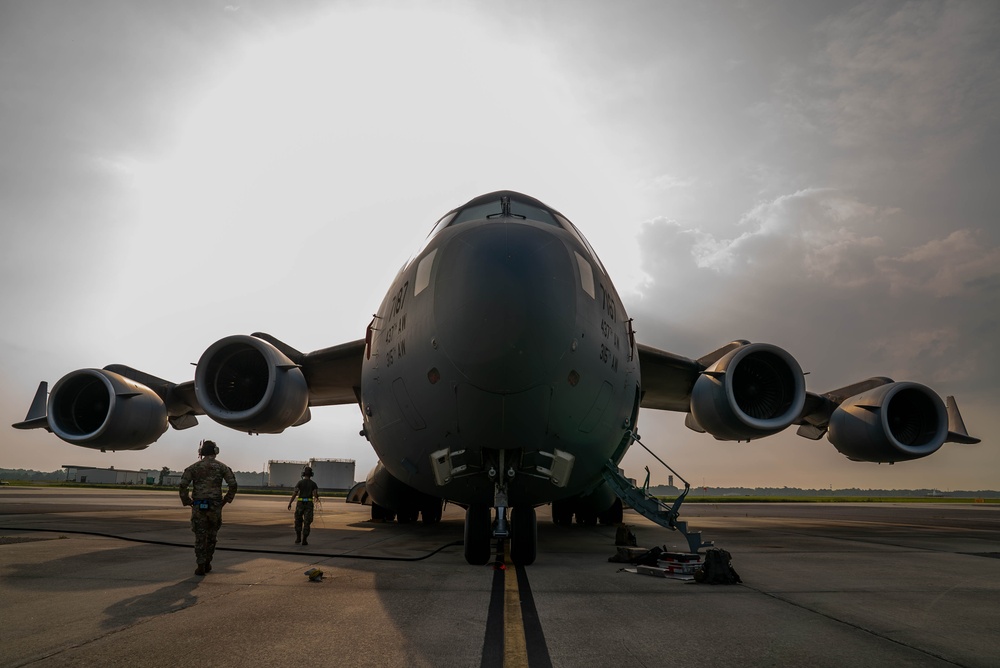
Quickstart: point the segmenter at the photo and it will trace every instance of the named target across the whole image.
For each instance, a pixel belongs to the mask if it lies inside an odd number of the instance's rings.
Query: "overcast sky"
[[[849,462],[828,443],[785,434],[748,444],[723,443],[685,430],[682,416],[643,410],[639,425],[644,442],[695,485],[1000,489],[998,320],[1000,316],[1000,5],[989,2],[509,2],[321,3],[248,0],[244,2],[0,2],[0,415],[5,426],[24,418],[39,379],[53,383],[70,370],[121,362],[175,382],[189,381],[201,352],[223,335],[267,331],[304,352],[360,338],[391,279],[440,215],[478,194],[508,187],[537,197],[573,219],[610,270],[642,342],[696,358],[737,337],[780,345],[799,358],[813,391],[824,392],[876,374],[917,381],[956,397],[978,446],[946,445],[932,458],[890,466]],[[54,470],[64,464],[179,469],[193,461],[198,439],[214,437],[233,469],[262,471],[268,459],[353,458],[361,479],[376,459],[362,437],[357,406],[315,409],[312,423],[277,436],[250,437],[204,420],[197,430],[170,432],[142,453],[103,453],[67,445],[43,431],[0,431],[0,467]],[[634,448],[625,459],[626,472],[641,479],[648,460]]]

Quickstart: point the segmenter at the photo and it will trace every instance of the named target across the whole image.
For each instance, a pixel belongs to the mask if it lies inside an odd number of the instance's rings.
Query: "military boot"
[[[309,532],[308,531],[304,531],[302,535],[302,538],[301,543],[303,546],[308,545],[307,537]]]
[[[300,531],[297,531],[296,534],[295,544],[298,544],[302,542],[302,536]]]
[[[212,568],[211,561],[207,561],[204,565],[204,571],[206,574],[210,572],[211,572]]]
[[[194,574],[200,576],[205,575],[206,571],[206,567],[202,564],[198,564]]]

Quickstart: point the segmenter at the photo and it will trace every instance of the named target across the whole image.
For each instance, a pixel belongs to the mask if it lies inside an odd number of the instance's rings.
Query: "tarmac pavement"
[[[176,493],[127,489],[9,488],[0,491],[0,666],[93,666],[257,665],[290,666],[658,666],[666,664],[709,666],[998,666],[1000,655],[1000,506],[977,504],[686,504],[682,518],[730,553],[743,584],[714,586],[633,574],[607,559],[615,553],[615,527],[559,527],[550,523],[547,508],[539,508],[539,555],[534,565],[524,568],[466,565],[461,546],[464,511],[449,505],[439,525],[371,523],[368,508],[325,499],[306,547],[296,546],[286,497],[242,494],[226,510],[211,574],[196,577],[188,510],[180,506]],[[626,511],[640,546],[684,550],[683,537]],[[314,566],[325,572],[322,582],[311,582],[303,573]],[[336,555],[405,559],[424,556],[439,551],[419,561],[341,558]]]

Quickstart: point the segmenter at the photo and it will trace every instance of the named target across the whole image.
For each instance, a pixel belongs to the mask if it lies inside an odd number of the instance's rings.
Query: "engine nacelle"
[[[67,374],[56,383],[49,396],[47,407],[47,421],[50,430],[64,441],[79,446],[103,450],[141,450],[157,440],[166,430],[168,425],[166,408],[162,399],[151,388],[110,371],[98,369],[82,369]]]
[[[728,353],[700,375],[691,391],[690,412],[699,427],[720,440],[748,440],[774,434],[786,428],[799,416],[805,401],[805,381],[800,365],[791,355],[782,349],[770,344],[747,344]]]
[[[302,370],[272,344],[253,336],[236,335],[221,339],[208,348],[198,362],[195,377],[195,392],[201,407],[210,418],[230,428],[259,433],[280,433],[287,427],[306,421],[308,408],[309,388]]]
[[[948,435],[948,417],[943,401],[935,392],[920,384],[908,382],[897,382],[884,385],[845,400],[831,415],[828,428],[828,440],[843,454],[854,461],[879,462],[893,462],[917,459],[933,454],[941,447]]]

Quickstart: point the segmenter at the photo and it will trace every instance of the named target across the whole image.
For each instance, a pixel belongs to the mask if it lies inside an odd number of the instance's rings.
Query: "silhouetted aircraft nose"
[[[569,251],[557,232],[516,220],[471,227],[452,238],[443,250],[436,282],[434,311],[439,346],[469,383],[487,392],[512,393],[551,382],[552,369],[563,355],[569,354],[574,332],[577,294],[574,269]]]

